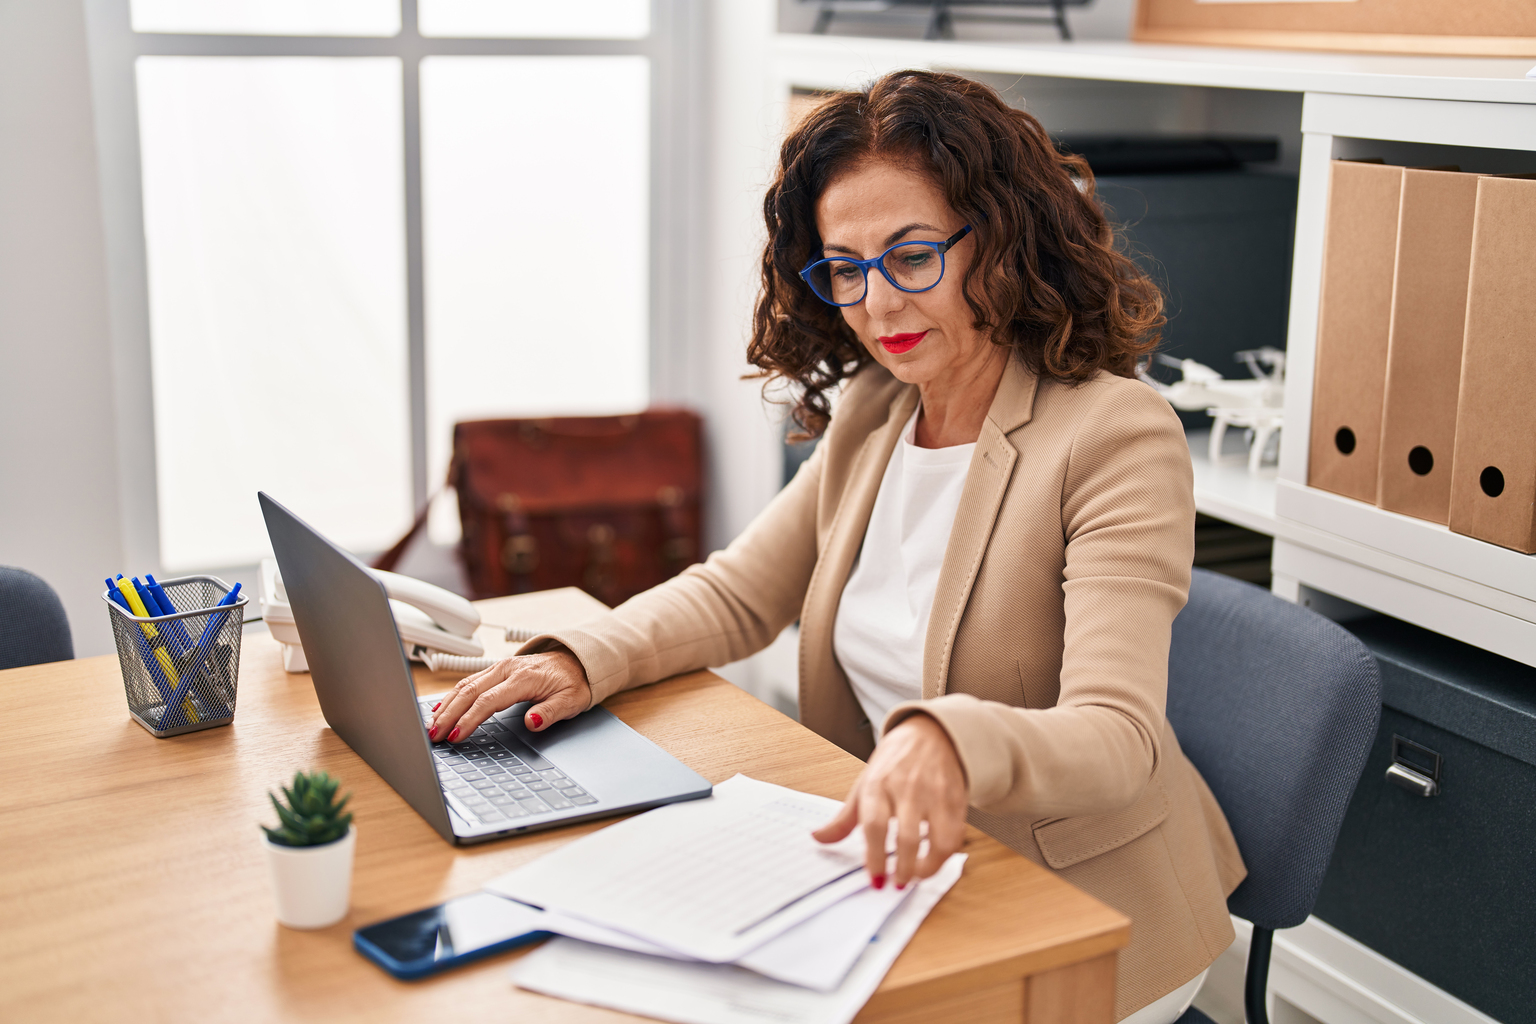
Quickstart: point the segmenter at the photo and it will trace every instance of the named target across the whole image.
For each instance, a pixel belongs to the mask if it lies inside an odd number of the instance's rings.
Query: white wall
[[[69,615],[79,657],[112,651],[107,615],[98,597],[105,575],[126,570],[119,527],[115,416],[103,240],[84,15],[79,0],[0,0],[0,562],[35,571],[59,591]]]
[[[701,258],[694,262],[701,276],[701,309],[693,346],[702,371],[694,379],[692,400],[707,419],[709,506],[706,510],[706,547],[713,549],[727,544],[778,491],[781,469],[779,426],[784,411],[760,401],[761,382],[740,379],[749,369],[745,355],[764,231],[760,207],[776,154],[772,144],[781,115],[781,102],[768,88],[769,48],[778,13],[775,0],[730,0],[706,5],[704,91],[708,98],[702,126],[706,211]]]

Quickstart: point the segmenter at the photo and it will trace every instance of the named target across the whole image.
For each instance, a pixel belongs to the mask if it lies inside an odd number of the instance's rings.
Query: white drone
[[[1229,380],[1210,367],[1191,359],[1178,359],[1160,354],[1155,357],[1161,364],[1177,368],[1182,378],[1170,384],[1163,384],[1143,372],[1139,376],[1166,398],[1174,407],[1188,411],[1204,410],[1214,419],[1209,444],[1209,458],[1213,464],[1219,461],[1225,434],[1230,426],[1251,432],[1248,464],[1250,472],[1258,472],[1271,438],[1281,430],[1284,387],[1285,352],[1266,346],[1236,353],[1234,358],[1245,363],[1252,374],[1252,380]]]

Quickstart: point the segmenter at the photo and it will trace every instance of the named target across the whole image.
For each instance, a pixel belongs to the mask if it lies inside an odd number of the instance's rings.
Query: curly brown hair
[[[974,327],[1010,349],[1035,375],[1077,384],[1102,370],[1133,377],[1138,359],[1155,348],[1164,319],[1162,297],[1156,285],[1124,254],[1096,196],[1093,177],[1083,158],[1060,153],[1036,117],[1008,105],[990,86],[952,74],[907,69],[885,75],[861,92],[835,93],[792,130],[781,147],[779,167],[763,205],[768,237],[748,359],[766,377],[788,379],[799,393],[792,419],[812,437],[823,432],[831,416],[826,392],[873,360],[837,309],[815,296],[798,272],[821,251],[814,206],[831,181],[860,160],[872,157],[909,161],[931,173],[954,210],[973,227],[977,252],[962,282],[962,292],[975,318]]]

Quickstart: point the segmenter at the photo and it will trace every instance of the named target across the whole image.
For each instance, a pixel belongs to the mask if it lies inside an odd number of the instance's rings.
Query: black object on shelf
[[[1197,567],[1269,588],[1272,580],[1271,569],[1273,537],[1202,514],[1197,514],[1195,520],[1195,550],[1193,564]]]
[[[1245,164],[1277,161],[1280,156],[1280,143],[1277,138],[1262,136],[1192,135],[1171,134],[1139,136],[1066,133],[1054,137],[1059,151],[1084,156],[1096,177],[1111,175],[1138,175],[1242,169]]]
[[[818,13],[811,32],[825,34],[835,18],[858,20],[892,20],[903,15],[897,9],[926,9],[923,39],[953,39],[955,20],[967,20],[1054,25],[1063,41],[1072,38],[1065,14],[1066,6],[1084,6],[1092,0],[801,0],[818,4]],[[1050,14],[1028,14],[1018,9],[1031,8],[1050,8]]]
[[[1374,652],[1381,668],[1384,706],[1379,731],[1348,810],[1315,911],[1317,917],[1430,982],[1505,1024],[1536,1024],[1536,885],[1536,679],[1536,669],[1393,619],[1376,617],[1344,624]]]
[[[1094,173],[1098,195],[1125,242],[1127,254],[1163,289],[1167,319],[1159,351],[1176,359],[1193,359],[1232,379],[1249,376],[1235,353],[1265,347],[1286,348],[1297,186],[1295,175],[1246,166],[1277,159],[1280,145],[1274,138],[1202,136],[1140,137],[1064,136],[1058,144],[1086,157]],[[1179,412],[1186,429],[1209,427],[1210,419],[1204,412]],[[1153,363],[1148,372],[1166,382],[1178,379],[1178,371]]]

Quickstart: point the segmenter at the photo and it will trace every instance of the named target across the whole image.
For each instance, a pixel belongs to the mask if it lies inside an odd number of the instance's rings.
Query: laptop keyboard
[[[471,822],[494,825],[505,824],[516,819],[595,804],[598,800],[544,758],[513,736],[502,723],[493,718],[481,725],[470,737],[455,744],[433,744],[432,753],[442,788],[457,810]],[[421,702],[424,722],[431,722],[431,700]]]

